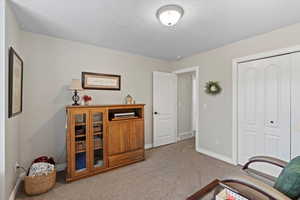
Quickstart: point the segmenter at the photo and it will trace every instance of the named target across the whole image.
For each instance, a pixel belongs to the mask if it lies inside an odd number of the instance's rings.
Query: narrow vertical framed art
[[[8,87],[9,91],[9,96],[8,107],[9,105],[8,112],[8,117],[10,118],[19,114],[22,112],[23,94],[23,61],[21,58],[12,47],[10,47],[9,52],[9,83]]]

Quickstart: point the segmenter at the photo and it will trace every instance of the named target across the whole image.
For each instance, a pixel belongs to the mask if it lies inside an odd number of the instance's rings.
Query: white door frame
[[[6,81],[5,63],[6,59],[5,58],[5,5],[6,0],[0,0],[0,31],[1,29],[0,36],[0,62],[1,60],[0,67],[0,111],[1,109],[0,116],[0,199],[5,199],[5,115],[6,117],[5,101],[6,97],[5,92],[5,79]]]
[[[195,72],[195,92],[196,90],[195,97],[196,101],[195,105],[196,115],[195,113],[196,127],[195,133],[196,141],[196,148],[200,147],[199,146],[199,141],[198,137],[199,133],[199,128],[200,112],[199,108],[200,108],[199,104],[200,104],[200,68],[199,66],[193,66],[195,67],[191,67],[178,70],[172,72],[175,74],[178,74],[190,72]],[[176,119],[177,117],[177,109],[176,111]],[[178,137],[178,130],[177,132],[177,139]]]
[[[295,46],[287,48],[271,51],[252,55],[235,59],[233,59],[232,64],[232,160],[237,166],[238,162],[238,67],[239,63],[247,62],[262,59],[278,56],[289,54],[297,52],[300,52],[300,46],[298,45],[299,46]]]

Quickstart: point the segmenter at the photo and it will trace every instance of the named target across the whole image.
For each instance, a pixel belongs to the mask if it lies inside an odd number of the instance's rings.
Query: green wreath
[[[214,81],[210,81],[206,83],[205,88],[205,92],[210,95],[215,95],[219,94],[222,90],[222,89],[219,84],[218,82]]]

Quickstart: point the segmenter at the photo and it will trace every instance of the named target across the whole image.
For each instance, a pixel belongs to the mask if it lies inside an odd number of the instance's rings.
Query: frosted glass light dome
[[[177,24],[178,22],[182,17],[184,12],[183,8],[177,5],[165,5],[167,6],[162,6],[162,7],[158,9],[157,13],[157,17],[162,24],[166,26],[173,26]]]

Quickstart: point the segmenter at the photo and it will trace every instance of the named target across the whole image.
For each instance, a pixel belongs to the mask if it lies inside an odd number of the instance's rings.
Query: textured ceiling
[[[196,53],[214,48],[288,25],[300,22],[300,0],[171,0],[59,0],[13,0],[11,3],[18,20],[24,30],[32,32],[44,34],[65,39],[84,42],[96,45],[102,47],[125,51],[146,56],[169,60],[175,60],[178,56],[185,57]],[[158,8],[167,4],[177,4],[182,6],[186,13],[176,27],[164,27],[157,20],[155,15]]]

